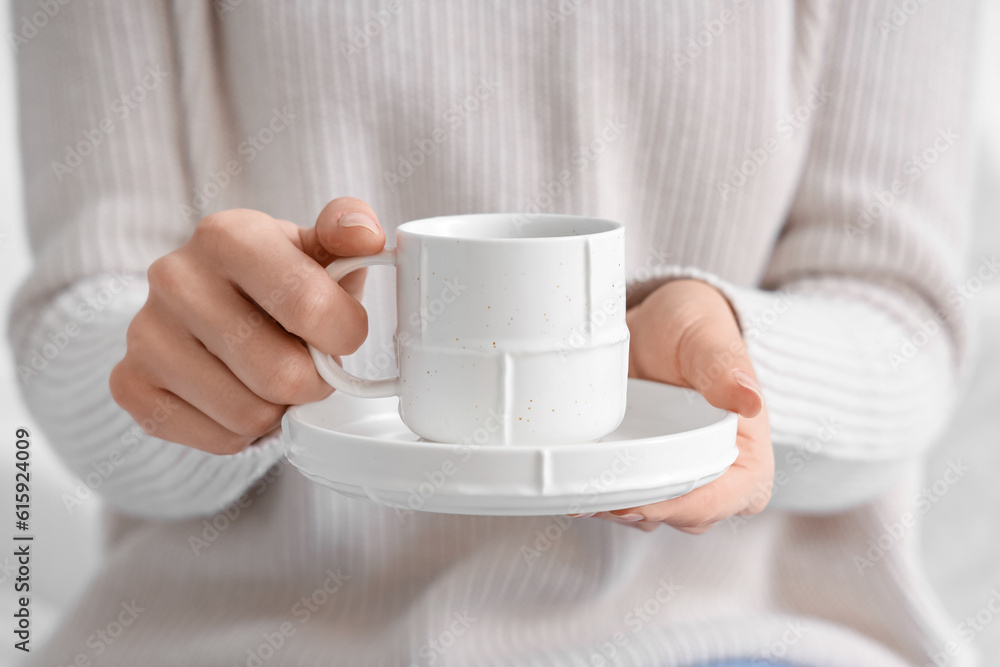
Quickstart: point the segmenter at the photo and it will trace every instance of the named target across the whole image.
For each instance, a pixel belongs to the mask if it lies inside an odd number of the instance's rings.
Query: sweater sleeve
[[[965,269],[971,138],[970,116],[973,51],[969,43],[976,21],[974,3],[913,3],[918,9],[912,15],[860,2],[832,3],[825,62],[817,85],[830,92],[829,99],[806,120],[811,136],[795,197],[759,286],[734,285],[690,266],[661,266],[653,279],[635,284],[630,300],[634,304],[662,282],[679,277],[697,277],[716,285],[729,299],[736,312],[769,409],[776,464],[773,506],[802,511],[836,511],[868,500],[886,491],[942,433],[954,401],[966,335],[964,306],[982,284],[1000,271],[995,257],[975,257],[971,273]]]
[[[108,2],[52,3],[58,12],[16,42],[27,215],[35,267],[18,294],[10,324],[10,334],[25,399],[52,444],[68,467],[116,509],[140,515],[171,518],[209,514],[231,502],[282,456],[276,435],[261,440],[237,455],[219,457],[150,436],[111,400],[107,377],[125,352],[125,329],[146,298],[145,270],[153,260],[183,244],[193,229],[181,209],[191,191],[185,136],[184,100],[190,97],[179,66],[172,4],[160,1]],[[40,11],[37,2],[14,2],[15,26]],[[206,3],[196,11],[212,11]]]

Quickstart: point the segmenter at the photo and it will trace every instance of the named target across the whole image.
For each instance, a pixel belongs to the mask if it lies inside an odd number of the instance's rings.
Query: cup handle
[[[399,377],[375,380],[362,379],[347,372],[330,356],[307,343],[310,354],[319,374],[326,382],[337,390],[353,396],[365,398],[379,398],[399,395],[400,385]],[[369,256],[341,258],[334,261],[325,269],[333,280],[338,281],[346,275],[358,269],[369,266],[384,265],[396,266],[395,251],[390,248],[377,254]]]

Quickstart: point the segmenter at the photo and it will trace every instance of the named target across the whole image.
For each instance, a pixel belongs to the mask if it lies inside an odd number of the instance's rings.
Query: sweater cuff
[[[26,401],[52,447],[75,475],[114,508],[125,513],[158,518],[181,518],[211,514],[234,502],[284,454],[278,430],[234,455],[219,456],[147,435],[113,400],[107,383],[112,367],[125,355],[127,326],[146,300],[148,286],[143,275],[107,274],[80,281],[42,310],[33,326],[23,334],[16,356]],[[67,511],[91,496],[90,492],[80,498],[68,500]]]
[[[945,426],[956,391],[955,356],[947,330],[921,300],[903,291],[852,278],[830,277],[800,281],[776,291],[736,286],[702,270],[685,266],[663,266],[634,277],[628,284],[628,307],[637,305],[659,286],[676,279],[699,279],[719,289],[733,307],[768,406],[774,444],[808,448],[820,456],[851,460],[882,461],[905,458],[928,448]]]

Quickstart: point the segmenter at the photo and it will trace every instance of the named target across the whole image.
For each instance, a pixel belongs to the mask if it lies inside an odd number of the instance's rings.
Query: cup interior
[[[459,239],[463,240],[516,241],[535,239],[549,239],[610,233],[620,229],[620,223],[601,219],[567,215],[483,214],[436,217],[408,222],[399,226],[396,231],[418,236]]]

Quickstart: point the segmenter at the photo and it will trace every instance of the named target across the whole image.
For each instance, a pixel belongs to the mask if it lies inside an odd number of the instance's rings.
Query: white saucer
[[[629,379],[626,415],[618,428],[599,442],[578,444],[489,446],[440,444],[423,441],[403,424],[398,413],[398,398],[355,398],[337,391],[324,401],[290,408],[281,420],[286,458],[311,480],[353,498],[363,499],[399,509],[474,515],[548,515],[604,511],[637,506],[680,496],[719,477],[736,459],[737,414],[712,407],[697,392],[659,383]]]

